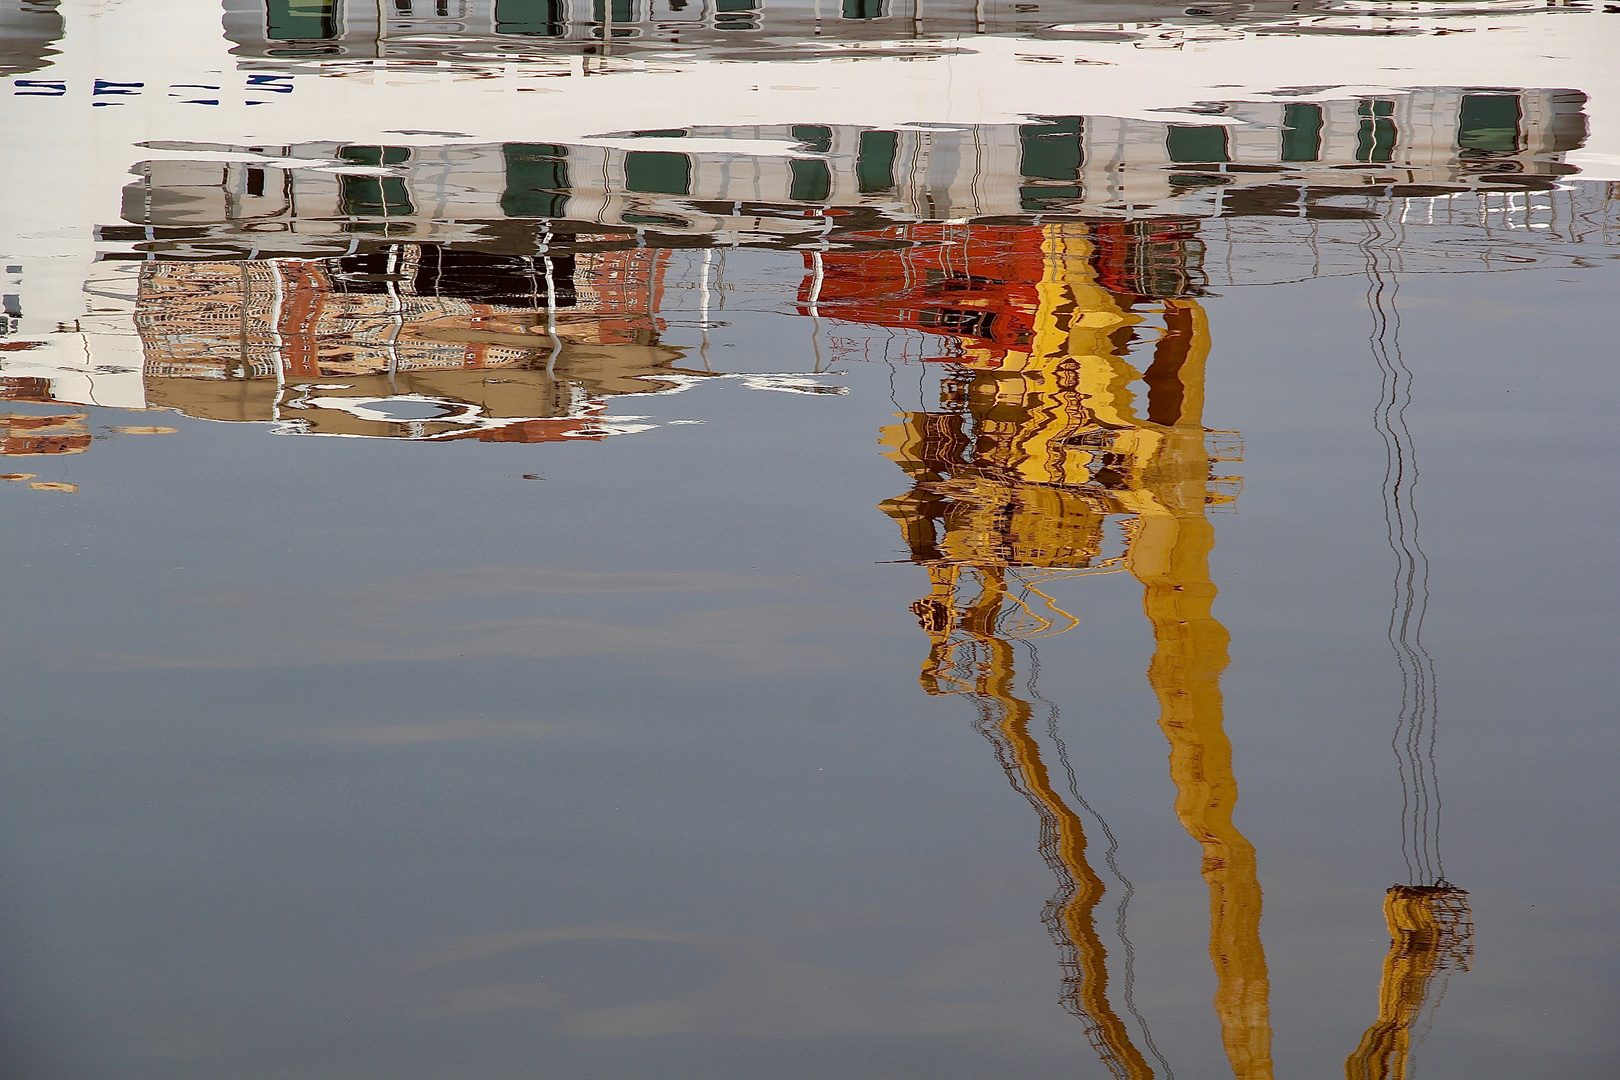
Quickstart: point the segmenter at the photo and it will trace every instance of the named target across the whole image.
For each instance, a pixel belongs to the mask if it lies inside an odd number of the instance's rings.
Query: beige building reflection
[[[146,227],[240,235],[279,254],[326,250],[360,232],[417,240],[488,241],[492,221],[561,220],[656,233],[719,235],[760,244],[804,237],[834,230],[868,230],[875,221],[943,220],[1050,212],[1106,218],[1269,216],[1333,220],[1355,215],[1331,200],[1361,193],[1432,196],[1463,191],[1543,192],[1574,171],[1562,158],[1585,140],[1584,94],[1572,90],[1446,88],[1329,100],[1210,103],[1208,123],[1058,115],[1023,123],[885,130],[814,123],[624,132],[600,142],[363,146],[324,141],[275,146],[154,145],[155,150],[209,152],[210,160],[171,158],[141,162],[124,194],[123,219]],[[713,147],[728,140],[778,143],[779,154],[736,153]],[[700,138],[707,149],[685,149]]]

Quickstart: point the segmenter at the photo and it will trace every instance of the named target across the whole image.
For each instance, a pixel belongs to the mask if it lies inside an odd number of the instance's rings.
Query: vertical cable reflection
[[[1405,413],[1412,400],[1413,376],[1400,344],[1399,278],[1389,260],[1399,235],[1383,238],[1381,229],[1370,220],[1364,248],[1368,281],[1367,305],[1373,323],[1368,343],[1380,373],[1380,395],[1373,421],[1387,451],[1382,490],[1388,544],[1395,558],[1394,593],[1387,634],[1401,674],[1402,699],[1391,743],[1402,787],[1402,853],[1409,879],[1386,890],[1384,913],[1391,941],[1382,969],[1377,1016],[1345,1063],[1346,1080],[1401,1080],[1411,1074],[1415,1030],[1427,1030],[1453,970],[1466,971],[1471,964],[1473,926],[1466,892],[1445,880],[1440,844],[1440,800],[1436,754],[1438,711],[1434,662],[1421,640],[1429,597],[1429,561],[1420,543],[1416,491],[1419,476],[1414,441]],[[1437,977],[1441,985],[1429,1000]]]

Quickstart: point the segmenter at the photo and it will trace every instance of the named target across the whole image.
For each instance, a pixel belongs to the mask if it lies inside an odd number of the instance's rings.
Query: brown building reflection
[[[89,448],[92,437],[84,422],[87,414],[30,415],[11,413],[0,413],[0,454],[9,457],[58,455],[83,453]]]
[[[338,258],[143,264],[134,317],[143,348],[147,404],[217,421],[280,421],[288,431],[330,435],[524,442],[601,437],[612,429],[602,412],[607,397],[671,388],[682,351],[660,344],[657,314],[668,250],[637,250],[519,257],[405,243]]]
[[[37,458],[79,454],[88,450],[93,436],[84,422],[88,416],[84,413],[36,415],[6,412],[0,414],[0,456],[10,465],[13,458]],[[0,481],[25,482],[30,489],[71,493],[77,491],[77,485],[55,481],[36,481],[34,472],[0,472]],[[0,386],[0,398],[7,400],[44,400],[28,396],[29,387]]]

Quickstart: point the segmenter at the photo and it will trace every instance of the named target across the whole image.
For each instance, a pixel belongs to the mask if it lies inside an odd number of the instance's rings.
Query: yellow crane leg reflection
[[[1147,675],[1160,704],[1159,724],[1170,744],[1169,772],[1176,788],[1175,811],[1182,826],[1202,849],[1201,873],[1210,892],[1210,950],[1217,982],[1214,1002],[1228,1059],[1237,1080],[1267,1080],[1272,1074],[1268,971],[1260,933],[1262,899],[1255,848],[1232,821],[1238,793],[1219,680],[1229,661],[1229,634],[1211,612],[1216,593],[1208,565],[1216,534],[1207,512],[1210,457],[1203,425],[1204,372],[1210,345],[1206,315],[1194,301],[1166,301],[1165,327],[1148,374],[1151,413],[1163,423],[1132,473],[1120,501],[1136,514],[1128,526],[1127,568],[1143,586],[1143,608],[1153,630],[1156,650]]]
[[[1261,1080],[1272,1076],[1268,972],[1260,932],[1262,897],[1255,848],[1231,820],[1238,795],[1230,741],[1224,730],[1219,676],[1227,664],[1229,635],[1210,612],[1216,590],[1209,578],[1208,559],[1215,533],[1200,508],[1196,514],[1143,514],[1136,528],[1127,565],[1144,587],[1144,607],[1154,630],[1156,646],[1148,677],[1160,703],[1159,724],[1170,744],[1169,771],[1176,788],[1175,812],[1184,829],[1202,848],[1201,872],[1209,891],[1210,921],[1209,951],[1216,977],[1215,1007],[1228,1060],[1238,1080]]]
[[[912,607],[929,631],[933,644],[920,681],[930,695],[969,693],[979,702],[981,713],[977,728],[988,738],[1011,785],[1030,802],[1040,819],[1040,853],[1062,884],[1042,917],[1064,953],[1063,1007],[1084,1022],[1088,1040],[1114,1075],[1124,1080],[1149,1080],[1154,1074],[1109,1001],[1105,946],[1097,929],[1096,908],[1107,889],[1087,859],[1088,842],[1082,819],[1067,805],[1054,786],[1030,727],[1032,706],[1014,692],[1016,676],[1012,641],[997,632],[999,620],[1010,599],[1004,567],[974,567],[980,588],[977,598],[958,610],[954,600],[962,568],[948,563],[930,565],[931,595]],[[953,655],[962,642],[953,636],[955,629],[964,632],[972,650],[972,683],[964,685],[949,672],[956,667]]]
[[[1433,886],[1395,885],[1386,892],[1384,911],[1392,943],[1383,965],[1377,1018],[1346,1062],[1346,1080],[1404,1080],[1408,1076],[1413,1031],[1419,1024],[1435,976],[1450,969],[1467,970],[1471,956],[1472,921],[1465,891],[1443,882]]]

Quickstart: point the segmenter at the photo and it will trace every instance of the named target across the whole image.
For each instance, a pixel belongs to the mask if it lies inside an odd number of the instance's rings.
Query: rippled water
[[[4,0],[0,362],[6,721],[0,728],[0,1073],[33,1078],[994,1077],[1609,1078],[1620,1064],[1614,785],[1616,303],[1620,262],[1620,18],[1602,5],[1527,2],[1159,4],[752,0]]]

